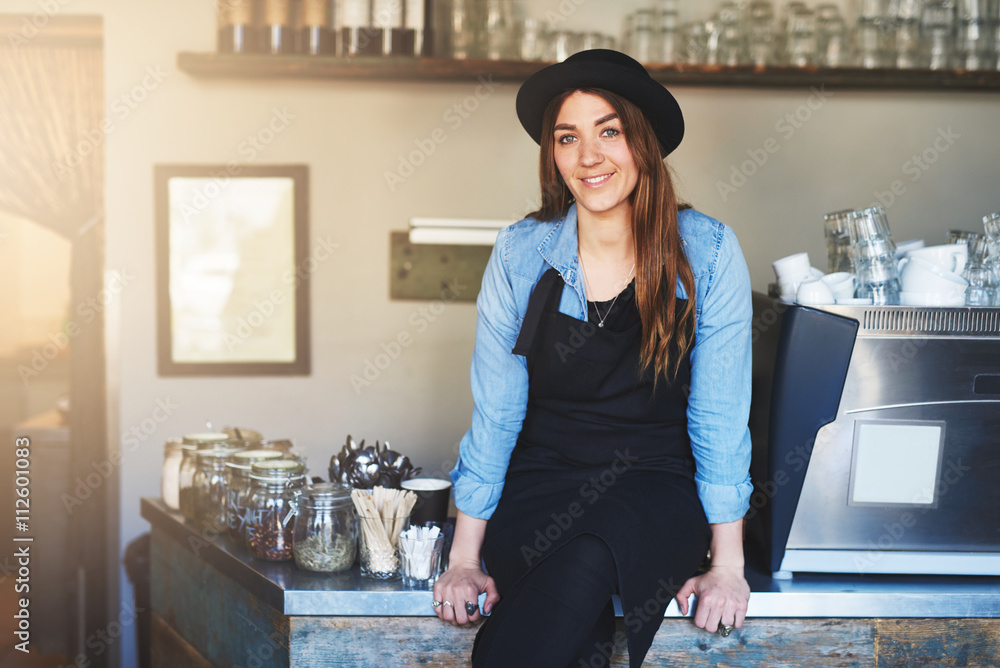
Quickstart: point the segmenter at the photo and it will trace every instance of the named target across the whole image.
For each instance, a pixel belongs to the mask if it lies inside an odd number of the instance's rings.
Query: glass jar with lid
[[[298,51],[303,54],[314,55],[334,55],[336,50],[335,18],[335,8],[336,0],[301,0],[297,17],[297,25]]]
[[[219,532],[224,531],[226,526],[227,485],[225,464],[228,457],[242,449],[226,445],[219,445],[211,448],[197,450],[195,455],[196,467],[192,485],[195,510],[195,522],[204,528]]]
[[[209,449],[228,442],[229,435],[221,432],[205,432],[185,435],[182,439],[183,454],[178,473],[178,505],[183,516],[192,521],[196,521],[196,511],[194,501],[193,479],[196,469],[195,455],[198,449]]]
[[[161,496],[166,506],[173,510],[179,510],[179,471],[185,447],[193,449],[193,446],[183,446],[181,438],[169,438],[164,445],[164,457],[161,472]]]
[[[286,458],[299,458],[294,449],[294,445],[291,439],[283,438],[279,439],[267,439],[261,440],[251,449],[277,450],[286,454]]]
[[[262,461],[285,458],[284,453],[278,450],[257,449],[239,451],[231,455],[226,462],[227,494],[226,524],[228,532],[233,541],[242,546],[245,542],[244,526],[246,519],[246,507],[250,492],[251,484],[250,476],[252,464]]]
[[[217,48],[220,53],[251,53],[257,51],[260,38],[260,22],[257,14],[254,0],[217,0]]]
[[[246,521],[246,544],[251,555],[258,559],[269,561],[286,561],[292,559],[293,523],[298,497],[305,484],[306,464],[300,460],[276,459],[251,464],[251,491],[247,502]]]
[[[337,483],[319,483],[307,487],[300,498],[294,523],[293,550],[296,566],[305,570],[330,573],[348,570],[353,564],[356,556],[357,534],[357,519],[349,486]]]

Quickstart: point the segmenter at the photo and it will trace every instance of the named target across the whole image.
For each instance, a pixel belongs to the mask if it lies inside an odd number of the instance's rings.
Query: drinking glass
[[[694,22],[694,23],[686,25],[682,31],[682,41],[683,63],[692,65],[703,64],[707,63],[707,45],[709,39],[705,23],[703,22]]]
[[[853,273],[851,250],[850,215],[854,210],[844,210],[824,215],[824,227],[828,259],[828,273],[845,272]]]
[[[527,61],[534,61],[543,59],[544,49],[544,45],[547,39],[543,23],[534,19],[524,19],[520,28],[519,59]]]
[[[630,55],[641,63],[651,63],[654,37],[653,32],[654,12],[650,9],[642,9],[635,12],[633,16],[630,46]]]
[[[781,14],[779,18],[775,38],[775,54],[774,61],[778,64],[787,64],[788,60],[788,46],[789,38],[793,31],[793,24],[796,12],[808,9],[804,2],[786,2],[782,8]]]
[[[901,20],[896,24],[895,33],[895,64],[898,69],[915,69],[921,67],[924,60],[920,24],[918,20]]]
[[[839,7],[834,4],[822,4],[817,7],[817,54],[819,64],[826,67],[840,67],[848,64],[850,50],[848,29],[844,20],[840,14]]]
[[[798,67],[805,67],[814,63],[817,56],[817,25],[815,13],[808,9],[799,9],[793,15],[787,41],[788,64]]]
[[[857,297],[862,298],[871,298],[874,305],[898,304],[900,287],[898,266],[895,257],[896,246],[891,236],[885,211],[881,205],[849,213],[849,226],[852,242],[852,257],[858,285]]]
[[[486,39],[484,34],[485,20],[484,10],[486,6],[478,0],[451,0],[450,15],[451,57],[457,59],[477,59],[486,57]]]
[[[719,64],[734,66],[746,60],[743,54],[742,9],[734,2],[725,2],[720,7],[718,13],[719,30],[718,59]]]
[[[1000,306],[1000,212],[996,212],[984,217],[984,224],[988,246],[988,265],[992,271],[995,283],[997,286],[996,305]]]
[[[991,9],[989,0],[958,0],[955,3],[957,16],[960,21],[989,19],[991,13]]]
[[[926,3],[923,10],[921,22],[921,28],[925,61],[929,69],[934,70],[949,69],[954,44],[953,29],[953,8],[950,2],[944,1]]]
[[[878,69],[883,67],[885,62],[885,32],[883,19],[859,18],[855,28],[854,39],[855,65],[867,69]]]
[[[445,537],[444,532],[438,527],[412,527],[400,535],[399,542],[402,574],[404,587],[408,589],[432,589],[439,572]]]
[[[398,535],[409,526],[409,516],[392,518],[385,518],[374,516],[359,515],[359,542],[360,570],[363,577],[380,580],[388,580],[400,578],[401,567]]]
[[[880,249],[880,254],[894,255],[895,251],[895,244],[892,238],[885,209],[879,205],[865,209],[852,212],[849,216],[850,223],[849,228],[853,245],[857,246],[871,245]]]
[[[680,43],[679,16],[676,12],[665,12],[660,14],[660,18],[659,45],[658,49],[654,49],[654,53],[658,58],[658,62],[669,63],[676,62]]]
[[[969,250],[969,258],[965,270],[962,275],[969,283],[966,293],[966,306],[991,306],[996,303],[997,293],[997,282],[992,269],[987,263],[987,239],[985,235],[978,234],[968,240]]]
[[[980,236],[979,233],[965,230],[951,229],[949,232],[946,244],[967,244],[970,239]]]
[[[558,31],[550,34],[550,38],[547,50],[548,54],[548,59],[561,62],[567,58],[580,50],[579,45],[582,41],[581,34],[567,31]]]
[[[589,32],[587,33],[579,33],[579,38],[581,41],[579,45],[580,50],[589,50],[601,48],[605,48],[604,45],[605,36],[603,34],[596,32]]]
[[[885,17],[888,13],[889,0],[861,0],[859,4],[858,17],[864,19],[876,19]]]
[[[702,63],[709,65],[715,65],[720,64],[720,55],[719,46],[722,39],[722,34],[723,24],[717,19],[712,19],[704,22],[704,39],[702,57]]]
[[[748,57],[750,62],[757,67],[763,67],[775,61],[775,46],[774,9],[770,1],[753,1],[749,7],[749,18]]]
[[[856,253],[854,257],[854,265],[857,278],[857,298],[871,298],[873,305],[894,305],[899,303],[900,285],[898,267],[894,258],[882,256],[869,256],[862,253]]]
[[[955,44],[955,49],[959,67],[968,70],[981,70],[993,67],[990,39],[989,22],[986,18],[959,19],[957,26]]]
[[[483,0],[483,12],[485,21],[486,55],[487,59],[496,60],[507,59],[513,55],[513,42],[514,22],[511,12],[511,4],[506,0]]]

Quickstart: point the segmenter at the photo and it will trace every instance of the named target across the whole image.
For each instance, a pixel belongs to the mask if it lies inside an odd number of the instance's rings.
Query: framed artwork
[[[308,167],[304,165],[158,165],[154,167],[156,223],[158,374],[164,376],[308,375],[310,371],[309,276],[305,270],[308,247]]]

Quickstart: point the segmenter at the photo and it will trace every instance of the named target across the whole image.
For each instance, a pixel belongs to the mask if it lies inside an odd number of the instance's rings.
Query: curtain
[[[104,170],[103,99],[102,49],[90,47],[6,47],[0,50],[0,205],[6,212],[35,221],[68,238],[85,233],[102,215]]]

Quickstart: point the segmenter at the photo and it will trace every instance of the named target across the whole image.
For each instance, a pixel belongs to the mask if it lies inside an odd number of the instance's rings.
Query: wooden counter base
[[[233,668],[345,666],[381,668],[418,666],[467,667],[476,629],[447,626],[434,617],[391,616],[287,616],[240,585],[154,522],[151,553],[152,653],[154,668],[223,666]],[[725,666],[730,668],[868,666],[888,667],[937,666],[994,667],[1000,665],[1000,619],[848,619],[752,618],[726,638],[699,630],[686,618],[666,618],[663,623],[643,666]],[[627,655],[617,650],[608,665],[618,668],[627,667]]]

